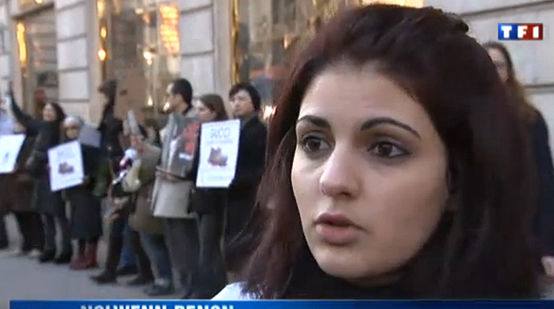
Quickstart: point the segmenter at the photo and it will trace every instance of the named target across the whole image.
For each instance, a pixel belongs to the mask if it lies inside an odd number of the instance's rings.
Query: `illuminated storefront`
[[[30,12],[23,15],[15,21],[15,35],[17,44],[18,64],[19,64],[24,107],[30,112],[40,116],[42,105],[45,100],[57,100],[58,96],[58,88],[56,34],[56,26],[55,13],[52,1],[23,0],[19,0],[19,8],[23,10],[30,10]]]
[[[232,76],[233,82],[247,81],[253,84],[260,92],[265,104],[264,111],[265,117],[269,117],[273,111],[271,104],[274,100],[278,86],[288,67],[291,57],[316,31],[319,26],[337,12],[350,6],[371,4],[377,2],[421,7],[424,0],[399,1],[321,0],[272,0],[268,1],[248,0],[233,0],[232,17],[232,43],[233,61]]]
[[[115,1],[99,0],[98,16],[100,21],[99,32],[101,43],[97,54],[102,63],[104,78],[115,78],[123,82],[130,77],[135,78],[139,74],[143,79],[147,87],[137,87],[133,91],[140,92],[132,95],[143,99],[143,106],[147,109],[162,109],[164,105],[165,90],[168,83],[180,75],[180,65],[179,12],[176,0],[121,0]]]

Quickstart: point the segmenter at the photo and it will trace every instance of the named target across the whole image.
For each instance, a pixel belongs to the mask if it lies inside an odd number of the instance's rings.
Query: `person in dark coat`
[[[239,142],[239,151],[235,176],[228,190],[226,217],[226,226],[225,235],[227,248],[225,257],[228,271],[238,271],[249,252],[248,244],[241,242],[238,236],[250,219],[255,201],[257,188],[264,171],[265,161],[267,130],[265,126],[259,119],[259,112],[261,105],[260,97],[256,89],[248,84],[241,83],[234,86],[230,90],[229,95],[233,116],[241,121],[241,130]]]
[[[523,89],[515,74],[513,63],[510,54],[505,46],[496,42],[490,42],[483,44],[497,69],[500,78],[504,83],[510,96],[519,106],[523,118],[527,125],[529,137],[529,141],[536,166],[536,171],[538,192],[538,199],[535,214],[533,220],[533,232],[535,236],[539,252],[542,257],[541,261],[545,272],[549,277],[554,277],[554,169],[549,140],[548,128],[542,114],[530,104],[526,97]]]
[[[101,147],[108,155],[115,171],[117,169],[117,165],[122,158],[124,153],[119,139],[123,129],[123,124],[122,120],[117,118],[114,113],[115,103],[116,105],[117,85],[117,80],[111,79],[103,83],[97,90],[105,97],[105,104],[103,109],[102,116],[98,129],[101,134]]]
[[[98,92],[104,96],[104,107],[102,113],[102,117],[98,129],[101,134],[101,148],[107,155],[110,161],[110,171],[113,177],[119,169],[119,163],[124,156],[123,148],[120,142],[120,138],[123,131],[123,121],[115,116],[114,112],[116,101],[118,81],[111,79],[106,81],[98,87]],[[131,249],[125,244],[124,239],[128,216],[123,212],[111,221],[108,234],[108,262],[106,268],[100,273],[91,277],[92,280],[99,284],[111,283],[116,281],[116,276],[135,272],[135,266],[124,259],[128,256],[134,257]],[[121,257],[123,262],[119,269],[117,267]]]
[[[47,153],[49,149],[59,144],[60,140],[61,123],[65,117],[63,109],[56,103],[51,102],[47,103],[43,109],[42,120],[38,120],[22,112],[18,106],[12,92],[10,90],[12,102],[11,107],[14,116],[25,128],[28,135],[37,135],[34,145],[28,160],[25,164],[25,168],[32,174],[35,179],[32,200],[32,205],[33,209],[42,214],[42,218],[44,225],[45,240],[43,254],[39,257],[40,262],[46,262],[53,261],[58,264],[69,263],[72,255],[69,226],[65,211],[65,207],[60,192],[52,192],[49,178]],[[62,240],[62,249],[56,257],[56,231],[57,227]]]
[[[40,215],[31,209],[31,199],[33,188],[33,179],[29,172],[25,170],[24,166],[32,150],[35,136],[26,136],[18,156],[14,170],[11,174],[0,175],[0,186],[2,189],[0,196],[0,207],[14,214],[22,240],[21,244],[17,250],[16,255],[23,255],[32,254],[32,256],[37,256],[43,248],[44,238],[42,222]],[[25,133],[25,128],[18,123],[14,123],[14,134],[21,134]]]
[[[191,297],[193,299],[210,299],[218,293],[226,284],[226,272],[221,248],[221,244],[224,228],[224,212],[226,203],[227,189],[205,188],[195,188],[192,197],[192,210],[197,213],[200,244],[197,272],[193,277],[193,283],[194,291]],[[208,94],[200,97],[197,101],[195,107],[200,122],[204,123],[216,121],[223,121],[228,119],[223,100],[218,94]],[[200,155],[200,139],[201,133],[199,133],[198,138],[195,157],[191,175],[191,180],[196,181]]]
[[[71,262],[70,267],[75,270],[87,269],[96,267],[97,245],[99,239],[102,234],[102,224],[100,196],[104,195],[108,187],[99,188],[98,185],[108,183],[105,181],[99,181],[100,174],[97,172],[102,170],[101,165],[108,162],[104,159],[99,149],[91,146],[81,144],[81,150],[85,179],[83,184],[63,190],[63,195],[69,203],[71,210],[70,225],[72,238],[77,240],[78,247],[77,254]],[[67,117],[63,123],[65,138],[68,141],[78,140],[83,123],[79,118],[73,117]]]

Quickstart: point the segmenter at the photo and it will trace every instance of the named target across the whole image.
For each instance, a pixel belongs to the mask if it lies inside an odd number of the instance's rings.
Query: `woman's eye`
[[[390,142],[380,142],[376,144],[370,149],[370,152],[374,155],[378,157],[392,159],[390,158],[395,158],[404,156],[408,154],[409,153],[400,147]]]
[[[321,137],[311,136],[307,136],[301,140],[301,144],[302,148],[306,153],[311,154],[316,154],[330,149],[330,145],[323,139]]]

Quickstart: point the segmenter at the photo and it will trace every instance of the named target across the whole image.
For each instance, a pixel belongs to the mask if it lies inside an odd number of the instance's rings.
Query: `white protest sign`
[[[53,192],[79,185],[83,183],[84,175],[81,148],[78,141],[75,141],[67,143],[49,149],[48,153],[48,157],[50,169],[50,175],[51,189]]]
[[[0,135],[0,174],[5,173],[10,173],[14,170],[18,155],[20,151],[25,139],[25,135],[21,134],[16,135]]]
[[[214,188],[228,188],[235,176],[238,153],[240,133],[240,120],[228,120],[230,121],[212,122],[202,124],[201,132],[199,165],[196,183],[197,187]]]

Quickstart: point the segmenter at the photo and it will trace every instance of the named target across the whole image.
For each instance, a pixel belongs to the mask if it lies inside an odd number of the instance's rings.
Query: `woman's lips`
[[[361,229],[350,220],[343,215],[337,214],[324,213],[317,217],[315,224],[315,232],[321,237],[323,241],[331,245],[342,246],[349,244],[356,240]]]

